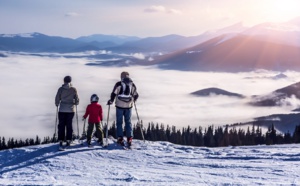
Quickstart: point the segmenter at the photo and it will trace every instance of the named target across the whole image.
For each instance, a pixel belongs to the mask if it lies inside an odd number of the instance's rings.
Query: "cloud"
[[[163,6],[153,6],[149,7],[145,9],[144,10],[144,11],[149,13],[160,12],[166,12],[166,8]]]
[[[172,14],[176,14],[181,15],[182,13],[182,11],[175,9],[170,9],[166,12]]]
[[[65,17],[77,17],[81,14],[79,14],[75,12],[69,12],[65,14]]]
[[[144,54],[140,53],[136,53],[132,54],[133,57],[138,59],[142,59],[141,60],[145,59],[145,58]]]
[[[171,14],[178,14],[178,15],[182,14],[182,11],[175,9],[169,9],[163,6],[159,5],[157,6],[152,6],[145,9],[144,8],[144,12],[150,13],[154,13],[161,12]]]
[[[0,69],[0,87],[4,87],[0,92],[0,136],[18,138],[41,136],[52,136],[54,132],[56,109],[54,102],[54,98],[58,89],[61,85],[65,75],[72,75],[73,84],[78,90],[80,101],[78,108],[78,116],[81,118],[89,101],[90,96],[95,93],[99,95],[100,99],[99,103],[103,106],[104,116],[106,122],[108,108],[106,104],[115,83],[119,80],[119,76],[122,71],[128,71],[131,77],[137,86],[140,97],[137,102],[138,113],[145,126],[150,122],[174,125],[179,129],[188,125],[192,127],[229,124],[251,120],[255,117],[270,115],[276,113],[289,113],[292,106],[269,108],[252,107],[246,104],[249,100],[230,98],[226,96],[216,96],[205,98],[188,95],[192,92],[209,87],[215,87],[249,96],[254,95],[262,95],[291,84],[300,79],[300,74],[292,72],[285,73],[289,78],[279,80],[265,79],[247,79],[243,77],[257,77],[258,73],[226,73],[186,72],[170,70],[162,70],[151,67],[136,66],[128,67],[110,67],[88,66],[89,59],[65,57],[44,57],[6,54],[7,58],[1,58]],[[110,125],[115,119],[115,110],[111,106]],[[289,101],[296,105],[300,102],[293,97]],[[132,122],[136,123],[137,119],[136,114],[132,114]],[[77,131],[76,117],[74,117],[73,124],[75,131]],[[270,72],[264,72],[268,77],[278,73]],[[83,123],[79,120],[79,129],[81,135]],[[138,52],[136,57],[143,57]]]

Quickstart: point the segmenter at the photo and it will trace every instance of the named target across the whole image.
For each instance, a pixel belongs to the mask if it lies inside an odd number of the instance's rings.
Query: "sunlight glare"
[[[265,9],[265,14],[268,20],[271,21],[277,21],[275,22],[282,21],[287,21],[297,16],[299,12],[300,1],[296,0],[272,0],[267,2]]]

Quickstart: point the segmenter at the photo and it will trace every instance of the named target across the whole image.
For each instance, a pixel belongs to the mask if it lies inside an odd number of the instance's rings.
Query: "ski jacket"
[[[59,106],[59,112],[63,112],[70,113],[75,112],[75,105],[78,105],[79,103],[79,99],[77,91],[75,87],[71,87],[73,86],[69,83],[64,83],[58,90],[55,99],[55,105],[58,106]]]
[[[85,120],[89,115],[89,117],[88,122],[91,123],[98,123],[103,120],[103,115],[102,106],[96,102],[89,104],[86,109],[86,111],[83,117],[84,117]]]
[[[116,83],[111,94],[111,98],[110,99],[112,103],[115,99],[116,98],[115,106],[118,108],[132,108],[133,104],[133,102],[137,100],[139,96],[137,92],[137,89],[135,85],[130,78],[128,78],[131,84],[130,88],[127,88],[126,91],[124,90],[125,88],[124,82],[120,81]],[[128,95],[124,95],[124,91],[125,92],[128,91],[129,91]]]

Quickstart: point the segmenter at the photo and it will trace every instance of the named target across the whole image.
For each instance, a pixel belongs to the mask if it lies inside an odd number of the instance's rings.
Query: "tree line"
[[[209,126],[205,128],[200,127],[192,129],[190,126],[179,129],[175,126],[171,126],[162,124],[155,124],[151,121],[145,128],[142,124],[133,126],[134,139],[142,139],[141,126],[145,140],[152,141],[167,141],[176,144],[183,145],[196,146],[215,147],[234,146],[257,145],[267,144],[265,145],[281,144],[300,143],[300,125],[295,127],[294,131],[292,134],[288,132],[283,134],[278,132],[272,124],[263,135],[261,127],[257,126],[248,127],[247,130],[230,126],[220,127]],[[0,150],[15,148],[34,145],[56,143],[57,139],[55,135],[52,137],[45,137],[41,139],[37,136],[33,138],[23,140],[19,139],[10,138],[6,141],[4,137],[0,138]],[[109,128],[108,135],[116,137],[116,126],[114,122]],[[74,139],[75,139],[80,137],[74,135]],[[107,129],[104,126],[104,131]]]

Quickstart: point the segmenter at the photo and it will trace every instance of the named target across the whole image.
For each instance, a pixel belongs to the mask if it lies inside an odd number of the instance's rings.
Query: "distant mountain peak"
[[[220,95],[229,96],[233,97],[244,98],[244,96],[240,94],[229,92],[225,90],[213,87],[209,88],[203,89],[190,93],[197,96],[205,96],[203,97],[214,95]]]
[[[242,22],[239,22],[235,23],[231,25],[220,29],[208,31],[203,34],[213,34],[217,36],[230,33],[232,34],[233,33],[240,33],[248,29],[248,27],[244,26]]]

